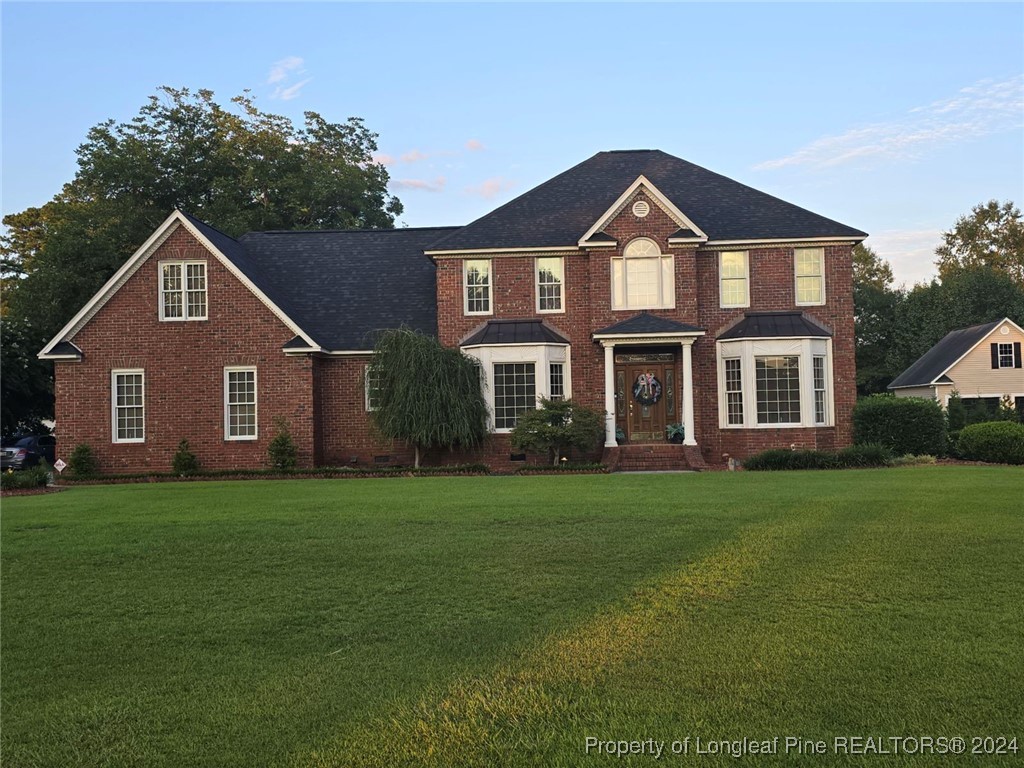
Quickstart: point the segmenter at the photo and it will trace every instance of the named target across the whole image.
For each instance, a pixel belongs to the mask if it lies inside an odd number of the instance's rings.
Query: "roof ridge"
[[[382,228],[362,228],[332,229],[282,230],[264,230],[247,232],[242,236],[272,234],[276,235],[283,234],[320,234],[343,233],[348,234],[406,232],[433,230],[459,230],[465,225],[444,225],[442,226],[404,227]]]

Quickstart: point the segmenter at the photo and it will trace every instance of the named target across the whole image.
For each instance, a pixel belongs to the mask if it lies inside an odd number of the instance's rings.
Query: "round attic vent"
[[[637,200],[632,207],[632,212],[636,217],[641,218],[646,217],[650,211],[650,206],[645,200]]]
[[[1000,333],[1003,335],[1008,335],[1009,333],[1009,328],[1005,325],[1000,329]]]

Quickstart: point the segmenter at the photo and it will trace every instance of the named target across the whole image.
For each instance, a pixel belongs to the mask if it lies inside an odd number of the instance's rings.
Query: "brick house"
[[[368,465],[409,461],[407,446],[383,443],[371,429],[372,390],[364,379],[374,331],[404,324],[427,333],[479,360],[491,409],[489,446],[474,457],[434,454],[433,463],[475,459],[503,469],[515,464],[506,438],[518,415],[540,396],[570,397],[607,413],[603,459],[621,468],[701,466],[775,446],[838,447],[848,443],[855,388],[851,250],[866,234],[659,151],[601,152],[464,227],[355,231],[247,233],[236,240],[176,210],[39,355],[55,362],[56,418],[60,454],[88,442],[105,471],[166,471],[178,442],[185,438],[207,469],[265,466],[267,446],[282,418],[288,423],[304,465]],[[683,445],[667,443],[668,425],[682,426]]]

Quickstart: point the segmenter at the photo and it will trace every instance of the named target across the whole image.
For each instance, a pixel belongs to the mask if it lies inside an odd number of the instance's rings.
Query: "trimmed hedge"
[[[814,450],[801,450],[771,449],[748,458],[743,464],[744,469],[751,471],[820,470],[827,469],[868,468],[888,466],[892,459],[892,453],[882,445],[863,445],[847,447],[838,453]]]
[[[988,462],[1020,465],[1024,463],[1024,425],[1007,421],[997,421],[966,426],[960,433],[957,447],[959,455],[965,459]]]
[[[922,398],[900,398],[890,395],[875,395],[858,401],[853,412],[854,442],[858,444],[878,444],[884,446],[897,455],[914,454],[945,455],[947,445],[945,413],[936,401]]]

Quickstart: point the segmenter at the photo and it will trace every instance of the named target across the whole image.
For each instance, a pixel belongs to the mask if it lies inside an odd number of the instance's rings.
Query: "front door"
[[[616,421],[629,443],[666,442],[666,425],[678,421],[676,412],[675,359],[674,353],[654,353],[650,354],[622,354],[616,356]]]

